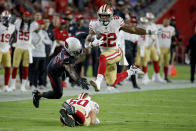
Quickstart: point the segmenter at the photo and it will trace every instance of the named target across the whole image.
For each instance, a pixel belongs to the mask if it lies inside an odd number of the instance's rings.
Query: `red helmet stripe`
[[[106,4],[105,9],[105,13],[107,9],[107,7],[109,5]]]

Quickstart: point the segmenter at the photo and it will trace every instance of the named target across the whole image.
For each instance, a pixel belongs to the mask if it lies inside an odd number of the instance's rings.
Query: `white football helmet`
[[[155,18],[154,14],[150,12],[147,12],[146,14],[146,18],[150,20],[154,20]]]
[[[148,19],[145,17],[140,17],[140,22],[143,23],[148,23]]]
[[[75,57],[79,57],[82,53],[82,46],[80,42],[77,38],[71,37],[70,37],[66,39],[65,42],[65,49],[71,56]]]
[[[113,11],[111,7],[109,6],[111,5],[105,4],[103,5],[99,8],[99,9],[97,13],[98,17],[98,20],[105,26],[107,26],[110,22],[112,19],[113,15]]]
[[[91,98],[88,93],[81,93],[80,95],[79,93],[78,99],[80,99],[91,100]]]
[[[1,20],[3,24],[3,25],[8,26],[10,18],[11,18],[11,13],[10,15],[9,11],[6,10],[2,12],[1,16]]]

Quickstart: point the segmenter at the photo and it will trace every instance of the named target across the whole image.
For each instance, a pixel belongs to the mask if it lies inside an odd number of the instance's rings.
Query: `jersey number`
[[[3,34],[1,36],[1,42],[4,42],[8,43],[11,36],[10,34],[5,34],[7,35]]]
[[[19,31],[19,40],[29,41],[29,32],[27,32]]]
[[[89,102],[89,100],[85,100],[75,99],[71,99],[69,103],[69,104],[73,105],[76,104],[81,106],[86,107],[86,106]]]
[[[162,39],[170,39],[171,37],[171,35],[169,31],[163,31],[163,33],[161,35]]]
[[[103,38],[104,43],[102,44],[101,45],[101,46],[108,47],[112,47],[116,46],[116,42],[112,42],[114,41],[118,38],[117,37],[115,33],[104,34],[102,33],[100,34]]]

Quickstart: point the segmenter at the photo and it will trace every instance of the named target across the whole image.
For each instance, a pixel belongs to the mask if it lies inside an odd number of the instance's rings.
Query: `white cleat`
[[[154,81],[156,82],[165,83],[167,82],[165,80],[161,78],[159,73],[156,73],[154,79],[155,77]]]
[[[131,69],[127,70],[128,74],[128,76],[139,74],[142,74],[143,76],[144,72],[143,71],[135,66],[130,66],[130,68]]]
[[[25,87],[23,86],[21,86],[21,90],[22,92],[26,92],[27,91]]]
[[[146,85],[147,84],[151,81],[150,80],[147,73],[145,74],[144,75],[142,79],[142,84]]]
[[[110,92],[119,92],[115,87],[111,86],[107,86],[107,91]]]
[[[13,90],[7,86],[4,86],[3,89],[4,92],[11,92]]]
[[[98,92],[99,90],[100,92],[100,87],[101,83],[99,81],[95,80],[91,80],[90,83],[90,85],[94,87],[94,90]]]

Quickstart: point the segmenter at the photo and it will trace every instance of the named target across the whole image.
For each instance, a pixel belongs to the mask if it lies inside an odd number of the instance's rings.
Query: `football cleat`
[[[13,90],[7,86],[4,86],[3,91],[6,92],[11,92]]]
[[[127,71],[129,76],[139,74],[144,74],[144,72],[140,69],[133,65],[129,67],[131,68],[128,70]]]
[[[59,114],[60,112],[60,119],[63,124],[69,126],[70,127],[74,127],[75,126],[75,122],[72,118],[68,116],[66,110],[64,109],[60,109]]]
[[[113,93],[118,92],[119,92],[115,87],[111,86],[107,86],[107,91],[110,92],[115,92]]]
[[[146,85],[147,84],[151,81],[150,80],[147,73],[145,74],[144,75],[142,79],[142,84]]]
[[[94,88],[94,90],[98,92],[99,90],[100,92],[100,85],[101,83],[99,81],[95,80],[91,80],[90,82],[90,86],[91,84]]]
[[[37,90],[36,90],[32,92],[33,96],[33,105],[37,108],[39,108],[39,102],[41,97],[39,96],[40,92]]]
[[[167,78],[165,78],[165,81],[168,83],[172,83],[170,82],[172,81]]]
[[[67,114],[71,115],[75,114],[75,108],[76,107],[72,106],[66,102],[64,102],[62,106],[66,109],[67,113]]]
[[[161,78],[159,73],[156,73],[154,79],[155,77],[154,81],[156,82],[165,83],[167,82]]]

